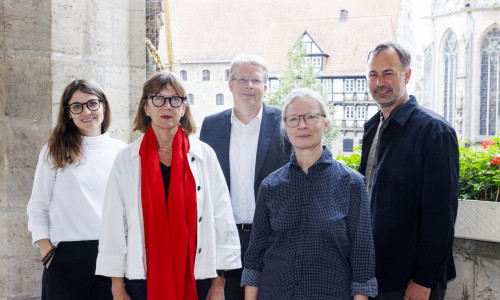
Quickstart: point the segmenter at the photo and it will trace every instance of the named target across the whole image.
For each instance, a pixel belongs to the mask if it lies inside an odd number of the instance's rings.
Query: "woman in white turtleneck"
[[[41,260],[44,267],[42,282],[42,299],[56,300],[61,299],[112,299],[110,278],[95,276],[95,268],[101,224],[102,208],[106,183],[116,154],[127,145],[123,142],[111,138],[107,132],[110,122],[110,106],[104,93],[96,82],[85,80],[74,80],[66,88],[61,98],[57,122],[46,145],[41,150],[36,168],[32,193],[27,209],[29,219],[28,228],[32,233],[33,245],[40,248]]]

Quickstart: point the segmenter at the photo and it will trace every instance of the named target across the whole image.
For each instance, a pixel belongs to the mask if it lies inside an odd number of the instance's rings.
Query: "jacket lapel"
[[[259,135],[257,150],[256,162],[255,169],[255,182],[258,182],[258,177],[261,170],[269,148],[271,142],[274,134],[278,116],[274,114],[273,110],[269,110],[268,106],[263,103],[263,109],[261,125]]]
[[[230,187],[230,173],[229,154],[229,150],[231,130],[231,110],[226,110],[222,115],[221,119],[219,120],[220,124],[215,130],[217,131],[218,138],[217,137],[218,143],[212,146],[217,154],[218,152],[218,159],[226,181],[228,188]]]

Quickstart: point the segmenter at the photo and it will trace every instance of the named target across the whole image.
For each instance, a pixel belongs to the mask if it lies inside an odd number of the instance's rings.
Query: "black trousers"
[[[240,287],[241,279],[241,275],[242,269],[227,271],[228,276],[226,279],[225,290],[224,288],[225,296],[225,300],[244,300],[244,288]],[[244,255],[248,249],[250,237],[250,231],[244,230],[238,227],[239,238],[240,240],[241,252],[242,266],[244,261]],[[199,300],[205,300],[206,296],[211,285],[211,278],[206,280],[201,280],[197,281],[198,297]]]
[[[399,300],[403,299],[406,291],[406,289],[402,290],[386,293],[380,294],[374,299],[377,300]],[[431,289],[429,300],[443,300],[445,295],[446,290],[441,282],[438,282],[435,287]],[[369,298],[372,299],[374,298]]]
[[[58,244],[56,251],[48,268],[44,268],[42,280],[42,300],[111,300],[113,299],[111,291],[111,278],[95,275],[97,254],[98,252],[98,240],[88,241],[62,242]]]
[[[241,279],[241,273],[242,269],[233,271],[237,275],[231,276],[231,271],[229,276],[226,280],[225,291],[225,300],[244,300],[244,287],[240,287]],[[239,240],[240,238],[241,254],[242,266],[244,266],[244,256],[249,246],[250,235],[251,231],[249,230],[244,230],[238,226]]]
[[[130,280],[126,278],[124,278],[125,289],[128,295],[130,296],[131,300],[147,300],[147,281],[145,280]]]

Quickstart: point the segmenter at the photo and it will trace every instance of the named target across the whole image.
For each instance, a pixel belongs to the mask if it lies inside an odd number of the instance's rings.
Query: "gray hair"
[[[371,56],[376,56],[382,51],[387,49],[392,48],[396,51],[400,59],[400,61],[405,71],[406,71],[410,68],[411,62],[411,55],[400,43],[393,41],[384,41],[375,45],[373,49],[371,50],[370,51],[367,58],[367,62],[368,62]]]
[[[231,63],[229,71],[229,77],[230,81],[235,76],[236,70],[240,65],[245,64],[249,64],[262,67],[263,70],[264,82],[267,83],[269,76],[269,69],[267,65],[267,64],[263,58],[257,55],[249,54],[242,54],[238,56],[231,62]]]
[[[329,115],[328,110],[324,101],[321,95],[317,92],[311,89],[307,88],[298,88],[300,89],[295,89],[291,91],[284,101],[282,109],[281,122],[281,128],[282,132],[286,132],[286,126],[285,122],[286,114],[288,108],[292,101],[300,97],[304,97],[309,98],[315,100],[319,104],[320,108],[320,113],[324,115],[326,119],[329,119]]]

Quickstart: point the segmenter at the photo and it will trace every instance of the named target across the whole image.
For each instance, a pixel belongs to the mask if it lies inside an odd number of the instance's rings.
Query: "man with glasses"
[[[369,53],[367,65],[367,77],[371,95],[382,110],[366,122],[363,139],[361,164],[359,170],[365,176],[371,203],[372,224],[375,248],[376,274],[379,290],[378,300],[407,299],[415,300],[426,299],[444,299],[446,281],[455,277],[455,269],[452,252],[452,246],[454,238],[454,223],[456,218],[458,201],[458,143],[455,131],[441,116],[420,106],[414,96],[409,96],[406,89],[411,75],[410,54],[396,42],[384,42],[375,46]]]
[[[290,145],[284,138],[280,129],[281,109],[263,104],[264,95],[267,89],[268,73],[268,67],[263,59],[254,55],[243,55],[234,59],[230,67],[230,79],[228,84],[234,100],[234,108],[206,117],[203,122],[200,135],[200,139],[210,145],[216,153],[230,191],[233,212],[239,233],[242,255],[242,263],[248,246],[255,208],[255,201],[262,180],[289,161]],[[218,273],[226,279],[225,294],[227,300],[244,299],[244,289],[240,287],[242,269]]]

